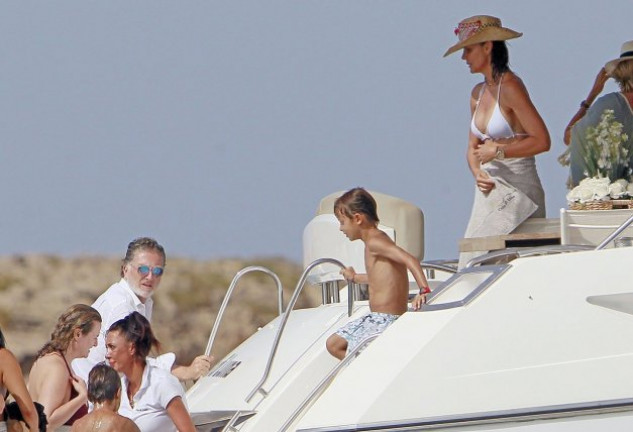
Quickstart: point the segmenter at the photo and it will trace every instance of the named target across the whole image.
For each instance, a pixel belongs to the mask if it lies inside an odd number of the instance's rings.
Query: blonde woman
[[[87,414],[87,390],[85,382],[73,374],[70,365],[73,359],[87,356],[90,349],[95,346],[101,325],[101,317],[95,309],[86,305],[78,304],[70,307],[59,317],[50,339],[40,350],[30,372],[28,387],[33,400],[42,404],[48,419],[48,432],[53,431],[62,425],[72,425],[75,420]]]

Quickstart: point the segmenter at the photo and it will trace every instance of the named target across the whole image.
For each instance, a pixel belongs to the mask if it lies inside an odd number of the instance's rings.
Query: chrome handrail
[[[420,264],[423,269],[439,270],[444,271],[451,273],[455,273],[457,269],[454,261],[450,260],[451,261],[421,261]]]
[[[234,428],[234,425],[239,418],[242,412],[238,410],[231,418],[227,423],[222,429],[221,432],[235,432],[237,429]]]
[[[550,245],[531,248],[520,248],[522,247],[511,248],[495,251],[476,257],[468,261],[465,268],[470,268],[483,263],[503,258],[518,258],[539,255],[554,254],[580,251],[593,250],[594,246],[580,245]]]
[[[596,245],[595,250],[600,250],[606,247],[606,245],[610,243],[612,241],[623,231],[627,228],[633,223],[633,215],[632,215],[619,227],[597,246]]]
[[[449,273],[455,273],[458,271],[457,266],[457,260],[432,260],[430,261],[421,261],[420,264],[423,270],[425,270],[427,278],[435,278],[435,270],[437,270]]]
[[[307,407],[311,403],[312,403],[321,396],[327,387],[342,368],[346,367],[357,355],[360,351],[381,334],[373,334],[361,340],[359,344],[338,363],[319,383],[293,412],[282,426],[280,432],[286,431],[299,416]]]
[[[322,258],[314,261],[307,266],[297,284],[284,313],[282,314],[280,322],[273,341],[273,345],[269,355],[263,376],[253,390],[248,395],[245,400],[249,402],[257,392],[261,392],[265,397],[268,393],[262,388],[270,373],[272,365],[279,343],[280,338],[287,322],[289,316],[292,311],[297,300],[305,284],[308,275],[311,270],[317,266],[326,263],[337,265],[342,269],[346,267],[339,261],[332,258]]]
[[[273,271],[261,266],[249,266],[239,271],[234,277],[224,298],[213,326],[205,351],[205,355],[209,356],[222,319],[229,300],[236,285],[239,279],[246,274],[251,272],[260,271],[272,277],[276,284],[278,292],[278,305],[279,315],[283,314],[283,288],[279,278]]]

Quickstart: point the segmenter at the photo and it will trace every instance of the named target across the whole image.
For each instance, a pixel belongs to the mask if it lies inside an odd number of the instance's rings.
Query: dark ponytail
[[[135,348],[135,354],[137,358],[144,360],[153,348],[160,350],[160,343],[155,337],[152,331],[149,321],[140,313],[135,311],[124,318],[113,323],[107,332],[115,331],[119,331],[127,341],[132,343]]]
[[[492,77],[494,81],[498,80],[501,75],[509,70],[509,54],[507,46],[505,41],[492,41],[491,61],[492,67]]]

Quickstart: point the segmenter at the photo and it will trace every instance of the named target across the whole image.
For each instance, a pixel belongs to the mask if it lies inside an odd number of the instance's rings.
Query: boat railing
[[[627,228],[633,223],[633,214],[612,233],[603,240],[599,245],[595,247],[595,250],[600,250],[605,248],[610,242],[614,240]]]
[[[269,376],[278,347],[280,339],[290,314],[293,309],[311,271],[319,265],[329,263],[344,269],[345,267],[340,261],[330,258],[322,258],[314,261],[307,266],[303,272],[296,286],[292,296],[282,316],[274,338],[272,347],[262,377],[250,393],[246,397],[246,402],[250,402],[253,397],[259,392],[265,397],[269,394],[262,388]],[[237,411],[224,427],[221,432],[228,432],[236,430],[234,426],[236,422],[241,416],[241,412]],[[348,289],[348,301],[353,304],[353,289]]]
[[[473,258],[466,264],[465,268],[471,268],[478,265],[493,263],[497,263],[501,261],[506,262],[516,258],[542,255],[557,254],[569,252],[574,252],[586,250],[593,250],[594,246],[584,245],[550,245],[546,246],[543,246],[531,248],[522,248],[518,247],[514,248],[509,248],[492,252]]]
[[[309,406],[320,397],[340,371],[348,365],[360,352],[364,348],[377,338],[381,334],[373,334],[361,340],[359,344],[344,357],[313,389],[298,407],[293,412],[282,426],[280,432],[286,431]]]
[[[234,277],[224,298],[213,326],[207,345],[205,352],[205,355],[209,356],[219,328],[219,326],[223,318],[226,308],[236,286],[238,281],[246,274],[254,272],[262,272],[270,276],[276,284],[278,296],[278,311],[280,316],[283,312],[283,288],[279,277],[272,271],[267,268],[260,266],[249,266],[239,271]]]
[[[626,230],[633,222],[633,215],[626,220],[599,244],[595,247],[591,245],[576,245],[572,244],[562,245],[551,245],[532,248],[509,248],[497,251],[490,252],[472,259],[466,264],[466,268],[491,262],[497,262],[502,259],[508,260],[521,257],[572,252],[587,250],[602,250],[610,243],[618,238],[622,232]]]
[[[305,284],[308,274],[317,266],[326,263],[334,264],[342,269],[346,268],[340,261],[330,258],[321,258],[314,261],[307,266],[300,278],[285,310],[281,317],[277,330],[275,334],[272,347],[262,377],[246,398],[246,402],[250,402],[256,393],[260,393],[265,397],[268,393],[262,388],[269,376],[278,347],[280,339],[290,315]],[[353,306],[353,290],[348,290],[348,297]],[[348,311],[349,314],[349,306]]]
[[[456,273],[458,269],[457,268],[457,260],[431,260],[429,261],[421,261],[420,264],[422,268],[426,273],[427,279],[435,279],[435,271],[440,271],[448,273]]]

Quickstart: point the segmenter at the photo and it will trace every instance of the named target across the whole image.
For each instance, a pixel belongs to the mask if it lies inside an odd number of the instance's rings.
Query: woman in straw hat
[[[523,34],[502,26],[499,18],[481,15],[462,20],[454,31],[460,40],[446,51],[445,56],[462,49],[462,58],[468,65],[471,73],[481,73],[485,79],[472,89],[470,101],[471,118],[467,157],[467,161],[476,183],[475,198],[472,212],[465,237],[477,237],[508,234],[529,217],[545,217],[544,192],[536,168],[534,155],[550,150],[550,137],[544,122],[533,104],[521,79],[510,70],[508,50],[505,41],[522,36]],[[460,268],[478,254],[460,254]]]
[[[580,150],[587,145],[586,133],[588,127],[595,127],[600,121],[601,117],[605,110],[609,109],[614,111],[615,120],[623,125],[622,133],[626,133],[629,137],[633,137],[633,41],[629,41],[622,44],[619,57],[606,63],[600,70],[586,99],[580,102],[580,107],[567,126],[564,133],[564,141],[566,145],[570,145],[570,186],[576,186],[585,176],[586,165]],[[606,82],[609,78],[613,78],[618,84],[620,91],[607,94],[595,100],[602,91]],[[633,169],[633,151],[629,151],[629,166]],[[629,178],[629,173],[621,172],[621,178]],[[629,138],[629,146],[633,142],[633,138]]]

